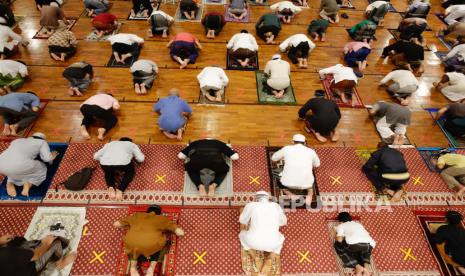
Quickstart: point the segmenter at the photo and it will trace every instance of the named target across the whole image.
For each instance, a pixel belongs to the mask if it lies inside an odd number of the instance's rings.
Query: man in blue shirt
[[[8,136],[9,135],[16,136],[18,131],[26,128],[37,118],[40,105],[40,100],[35,93],[30,91],[25,93],[23,92],[16,92],[10,93],[0,97],[0,114],[3,118],[4,123],[4,127],[2,135]]]
[[[176,89],[171,89],[169,92],[169,96],[165,98],[159,100],[153,107],[154,111],[160,114],[159,121],[159,126],[162,131],[168,138],[182,140],[182,134],[188,118],[191,114],[192,110],[189,106],[186,101],[182,100],[179,96],[179,91]]]

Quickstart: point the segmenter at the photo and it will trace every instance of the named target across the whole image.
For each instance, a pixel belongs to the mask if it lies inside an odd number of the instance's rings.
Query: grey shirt
[[[386,117],[386,122],[389,124],[397,124],[410,125],[411,111],[407,107],[399,105],[400,104],[380,101],[373,106],[374,110],[376,111],[376,115],[380,117]]]

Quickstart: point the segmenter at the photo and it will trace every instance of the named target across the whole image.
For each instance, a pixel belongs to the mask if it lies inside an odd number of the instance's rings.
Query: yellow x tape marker
[[[307,251],[304,253],[303,253],[299,251],[296,252],[301,256],[301,257],[299,261],[299,263],[301,263],[305,261],[310,262],[308,263],[312,263],[312,261],[307,257],[309,253],[309,251]]]
[[[87,230],[88,232],[88,227],[86,226],[84,226],[82,234],[82,236],[87,236],[88,235]]]
[[[411,254],[412,248],[408,248],[408,250],[406,250],[402,248],[400,248],[400,251],[404,253],[405,255],[403,259],[405,261],[409,259],[407,258],[410,258],[414,260],[415,261],[417,260],[416,257]]]
[[[252,180],[248,183],[250,184],[257,183],[255,184],[260,184],[258,180],[260,176],[254,177],[250,176],[248,177]]]
[[[197,257],[196,262],[195,260],[193,264],[195,265],[199,262],[200,262],[205,265],[206,263],[206,262],[203,258],[206,254],[208,252],[204,252],[200,255],[196,252],[194,252],[194,255]]]
[[[95,257],[95,258],[90,261],[90,263],[92,263],[98,260],[99,262],[103,264],[104,262],[102,258],[101,258],[106,252],[104,251],[99,254],[98,255],[96,251],[92,251]]]
[[[417,176],[419,177],[414,178],[416,177],[412,177],[414,181],[414,185],[420,184],[423,185],[425,184],[421,181],[421,176]]]
[[[337,184],[335,183],[342,184],[341,180],[340,182],[341,176],[331,176],[329,177],[333,180],[332,185]]]
[[[163,183],[166,183],[165,180],[166,175],[160,175],[156,174],[157,179],[156,179],[155,183],[159,182],[159,181]]]

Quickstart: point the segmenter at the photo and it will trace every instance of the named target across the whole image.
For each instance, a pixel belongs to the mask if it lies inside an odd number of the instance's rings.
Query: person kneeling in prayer
[[[452,103],[438,110],[438,111],[435,117],[435,121],[440,120],[442,116],[445,116],[445,120],[443,125],[444,129],[451,133],[455,137],[461,137],[465,136],[465,100],[461,100],[460,102]]]
[[[250,255],[256,273],[262,273],[259,275],[268,275],[274,259],[279,256],[285,239],[282,233],[280,233],[279,228],[287,224],[287,219],[280,205],[269,200],[269,194],[263,190],[256,193],[256,202],[250,202],[246,204],[240,215],[239,221],[241,225],[241,230],[239,237],[242,248]],[[257,251],[262,251],[270,253],[264,261],[262,268],[257,267],[256,260]]]
[[[143,258],[150,260],[150,265],[146,272],[145,276],[153,276],[157,262],[160,258],[160,255],[165,248],[169,247],[170,243],[167,239],[166,234],[170,232],[180,236],[184,236],[184,230],[178,225],[162,214],[162,208],[157,205],[153,205],[148,208],[146,213],[141,212],[137,212],[114,223],[114,227],[122,229],[128,229],[124,238],[124,251],[128,256],[130,264],[130,276],[139,276],[138,265],[138,259]]]
[[[306,137],[301,134],[295,134],[293,137],[294,144],[286,146],[273,154],[271,159],[274,163],[284,159],[284,167],[281,175],[279,187],[290,199],[294,201],[300,198],[288,189],[307,190],[307,195],[305,199],[306,205],[310,205],[312,201],[314,180],[313,169],[320,166],[320,161],[315,151],[305,145]]]
[[[267,94],[272,95],[276,98],[279,99],[283,98],[287,88],[290,86],[290,66],[288,62],[281,59],[281,55],[275,54],[270,61],[267,62],[264,72],[263,87],[264,90]]]
[[[30,126],[34,120],[38,117],[38,112],[40,109],[40,100],[34,92],[29,91],[25,93],[23,92],[17,92],[9,93],[3,96],[0,96],[0,114],[3,118],[4,126],[3,130],[2,135],[9,136],[17,136],[18,131],[23,130]]]
[[[450,153],[443,151],[440,155],[436,163],[437,167],[442,170],[440,174],[442,178],[446,183],[451,190],[455,191],[457,196],[460,197],[464,195],[465,193],[465,155],[460,154]]]
[[[0,154],[0,174],[7,175],[7,182],[6,186],[7,190],[7,194],[11,197],[16,197],[17,195],[15,186],[21,186],[23,187],[21,195],[28,197],[32,186],[39,186],[46,180],[47,172],[47,167],[44,162],[51,164],[58,154],[58,152],[51,152],[45,136],[43,133],[34,133],[31,137],[15,139],[5,151]],[[41,160],[37,160],[39,156]]]
[[[249,65],[250,61],[256,57],[258,50],[258,45],[253,35],[252,35],[246,30],[241,30],[240,33],[234,35],[229,41],[227,45],[228,54],[232,58],[236,60],[243,68]]]
[[[200,89],[202,93],[209,101],[216,102],[220,102],[223,100],[224,90],[228,84],[229,80],[223,69],[217,66],[206,66],[200,73],[197,77],[200,85]]]
[[[411,111],[407,107],[394,103],[379,101],[369,111],[369,115],[377,117],[380,119],[376,122],[376,128],[384,142],[386,141],[395,145],[403,145],[408,125],[410,125],[411,117]]]
[[[200,196],[204,197],[207,196],[207,190],[206,186],[208,185],[208,197],[214,197],[215,191],[222,183],[230,169],[224,157],[230,158],[232,160],[239,160],[239,155],[234,150],[225,143],[221,141],[213,139],[201,139],[203,140],[198,140],[191,143],[178,154],[178,158],[183,159],[189,158],[189,161],[185,165],[185,169],[191,180],[198,189]],[[209,183],[203,183],[205,179],[202,180],[202,174],[205,174],[205,169],[214,172],[214,179]]]
[[[398,100],[401,105],[406,106],[409,104],[411,96],[419,87],[419,83],[416,77],[411,71],[407,70],[400,69],[392,71],[385,76],[380,82],[379,86],[387,86],[387,92]],[[393,82],[388,86],[386,85],[390,82]]]
[[[380,142],[378,145],[378,150],[371,154],[371,156],[362,168],[362,170],[375,187],[378,193],[389,194],[392,198],[392,202],[399,202],[404,191],[402,189],[403,185],[407,183],[410,177],[403,154],[399,151],[397,149],[391,148],[384,142]]]
[[[330,85],[330,89],[332,93],[339,97],[344,103],[348,103],[349,101],[346,96],[346,94],[352,98],[353,91],[358,82],[358,78],[354,72],[352,68],[344,66],[338,63],[337,65],[322,69],[319,71],[320,79],[324,79],[326,74],[333,74],[333,79]]]
[[[316,46],[305,34],[294,34],[281,43],[279,46],[280,51],[284,53],[287,51],[288,57],[294,65],[296,63],[299,68],[308,68],[308,57],[310,53]]]
[[[371,275],[369,269],[371,254],[373,249],[376,245],[376,243],[369,234],[362,224],[351,220],[352,218],[350,214],[346,212],[339,213],[337,218],[340,223],[335,229],[336,234],[334,247],[344,266],[354,268],[356,276],[367,276]]]
[[[145,157],[137,145],[132,142],[132,139],[124,137],[117,141],[108,142],[104,147],[94,154],[94,159],[99,162],[105,175],[105,180],[108,187],[108,195],[111,200],[123,200],[123,193],[132,181],[135,175],[135,167],[133,162],[133,158],[139,163],[144,162]],[[116,176],[118,173],[122,176],[120,184],[116,186]]]
[[[151,88],[156,77],[158,73],[158,67],[156,63],[150,60],[145,59],[141,59],[133,63],[130,69],[131,74],[132,72],[135,94],[147,94],[147,89]]]
[[[123,33],[118,33],[120,34],[113,35],[108,38],[108,40],[111,44],[112,48],[112,52],[117,63],[121,63],[124,64],[126,60],[131,57],[137,57],[139,54],[142,46],[144,42],[144,39],[138,36],[133,34]]]
[[[432,238],[433,243],[437,244],[440,254],[447,263],[453,266],[463,275],[465,275],[465,230],[463,227],[463,215],[455,211],[447,211],[446,216],[447,224],[441,226],[435,231],[430,232],[435,232]]]

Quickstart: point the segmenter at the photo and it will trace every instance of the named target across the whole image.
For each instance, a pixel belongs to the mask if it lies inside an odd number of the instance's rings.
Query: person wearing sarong
[[[281,18],[283,22],[288,24],[291,23],[291,19],[296,15],[302,11],[303,10],[299,7],[293,4],[293,2],[289,1],[280,1],[270,6],[270,9],[274,12]]]
[[[200,89],[202,93],[209,101],[216,102],[220,102],[223,100],[224,92],[225,87],[229,84],[229,80],[226,74],[222,68],[215,66],[206,66],[197,76],[197,80],[199,81]]]
[[[156,77],[158,73],[158,67],[156,63],[150,60],[144,59],[140,59],[134,63],[130,68],[130,72],[132,73],[135,92],[137,94],[147,94],[147,89],[151,88]]]
[[[279,46],[280,52],[287,52],[289,58],[293,64],[297,64],[298,68],[308,68],[308,57],[310,53],[316,46],[305,34],[294,34],[282,42]]]
[[[393,70],[385,76],[380,82],[380,86],[387,86],[386,88],[387,92],[397,100],[398,100],[401,105],[407,106],[413,93],[418,90],[419,84],[417,79],[414,74],[410,70]],[[390,83],[390,85],[387,84]]]
[[[178,154],[178,158],[184,160],[189,157],[188,162],[184,164],[185,169],[190,179],[198,189],[200,197],[214,197],[216,189],[220,186],[227,175],[230,169],[225,159],[238,160],[239,156],[233,149],[224,142],[214,139],[200,139],[192,142]],[[210,180],[210,183],[203,183],[207,180],[201,177],[207,169],[213,172],[213,180]]]
[[[252,60],[258,62],[256,58],[258,50],[258,45],[253,35],[249,34],[247,30],[241,30],[240,33],[234,35],[229,41],[227,45],[228,53],[229,56],[237,61],[242,67],[247,67]]]
[[[226,23],[223,15],[217,12],[208,12],[204,17],[201,22],[204,27],[206,35],[207,38],[211,38],[211,39],[215,38],[215,36],[219,34]]]
[[[197,13],[198,12],[201,5],[199,0],[181,0],[179,6],[180,11],[182,15],[183,16],[189,20],[195,20]]]
[[[6,234],[0,237],[0,275],[15,275],[20,276],[39,275],[42,270],[51,262],[59,275],[61,271],[75,260],[77,256],[77,252],[70,252],[65,255],[64,251],[70,242],[63,238],[50,235],[46,236],[40,240],[27,240],[23,237]]]
[[[305,130],[309,133],[313,133],[317,140],[324,143],[328,140],[325,136],[330,136],[331,141],[335,142],[339,140],[339,135],[336,129],[341,117],[340,109],[334,101],[326,99],[323,97],[316,97],[309,100],[299,109],[298,113],[299,119],[305,121]],[[316,90],[323,95],[324,95],[324,91],[320,90]],[[311,114],[307,113],[311,110]]]
[[[105,12],[109,10],[110,4],[108,0],[84,0],[84,4],[86,9],[86,12],[88,17],[93,17],[100,14]]]
[[[22,61],[6,60],[0,60],[0,95],[14,91],[23,85],[25,81],[28,76],[28,69],[26,65]]]
[[[265,14],[260,17],[255,26],[256,32],[258,36],[262,39],[268,44],[274,44],[276,36],[278,35],[281,30],[281,23],[277,15],[272,13],[268,13],[270,14]]]
[[[372,251],[376,245],[376,243],[369,234],[362,224],[354,221],[349,213],[345,212],[339,213],[337,218],[340,224],[335,227],[335,241],[334,246],[336,251],[344,266],[347,267],[354,268],[355,276],[366,276],[370,275],[369,267]]]
[[[153,205],[148,208],[146,212],[137,212],[115,222],[114,227],[122,229],[126,229],[127,231],[123,239],[124,243],[124,251],[128,256],[130,264],[130,276],[139,276],[138,267],[138,259],[145,258],[150,260],[150,264],[146,272],[145,276],[153,276],[156,265],[160,257],[161,251],[169,247],[166,234],[173,233],[179,236],[184,236],[184,230],[167,217],[162,214],[162,208],[157,205]]]
[[[24,46],[28,46],[28,42],[20,35],[16,33],[9,27],[4,25],[0,25],[0,59],[10,58],[11,57],[16,53],[18,52],[18,47],[20,43]]]
[[[154,36],[161,33],[163,38],[167,37],[169,33],[169,27],[173,24],[174,20],[174,18],[162,11],[153,11],[148,20],[150,23],[151,29],[150,27],[150,32],[151,36]]]
[[[452,103],[438,110],[435,117],[436,121],[441,119],[442,116],[446,117],[444,122],[443,127],[455,137],[465,137],[465,100],[460,101],[455,103]]]
[[[300,134],[295,134],[293,137],[294,144],[283,147],[272,155],[271,159],[274,163],[284,159],[284,167],[280,177],[279,187],[287,197],[294,201],[300,197],[294,194],[290,189],[300,190],[304,190],[308,193],[305,198],[305,204],[310,205],[313,198],[313,190],[314,180],[313,169],[320,166],[320,160],[314,150],[306,146],[305,143],[306,139],[304,135]]]
[[[47,173],[47,167],[45,163],[51,164],[58,154],[58,152],[51,152],[45,136],[43,133],[34,133],[31,137],[25,138],[20,138],[13,140],[8,148],[4,152],[0,154],[0,173],[7,176],[7,182],[6,186],[8,195],[15,198],[17,195],[15,186],[23,186],[21,195],[28,197],[31,186],[39,186],[45,181]],[[40,156],[40,160],[36,159]]]
[[[362,168],[362,170],[375,187],[378,193],[383,193],[391,196],[391,202],[399,202],[403,193],[402,187],[407,183],[410,178],[405,160],[402,153],[396,149],[389,147],[385,142],[380,142],[378,145],[378,150],[372,153],[369,159]]]
[[[86,62],[82,61],[83,62],[77,62],[72,64],[66,68],[63,72],[62,76],[69,81],[69,85],[68,94],[71,96],[75,95],[78,96],[82,96],[82,92],[86,91],[90,84],[93,78],[94,73],[92,65]]]
[[[0,114],[3,118],[4,126],[2,135],[9,136],[16,136],[19,131],[25,129],[37,118],[40,107],[40,100],[35,93],[30,91],[26,93],[22,92],[12,92],[0,97]]]
[[[456,102],[460,101],[465,99],[465,74],[458,72],[446,72],[438,83],[433,83],[433,86],[442,93],[445,97],[451,101]]]
[[[347,94],[351,99],[358,81],[358,78],[354,72],[352,68],[338,64],[327,68],[319,70],[320,79],[324,79],[328,73],[333,75],[333,79],[330,85],[330,89],[332,93],[339,97],[344,103],[348,103]]]
[[[442,178],[447,184],[449,189],[455,192],[458,197],[464,196],[465,192],[465,155],[454,153],[441,152],[439,157],[436,163],[437,167],[442,170],[440,174]]]
[[[246,0],[231,0],[231,2],[228,8],[228,15],[237,20],[242,20],[247,15],[248,9],[248,5]]]
[[[191,33],[182,32],[177,34],[168,44],[167,47],[170,48],[170,57],[175,61],[180,64],[180,69],[186,68],[188,64],[195,64],[197,58],[199,54],[199,50],[202,49],[202,46],[197,38]]]
[[[285,239],[284,234],[280,233],[279,228],[287,224],[287,218],[283,210],[280,205],[269,200],[270,196],[266,191],[260,191],[255,194],[256,201],[247,203],[241,212],[239,219],[241,226],[239,237],[242,248],[248,253],[253,263],[252,267],[257,267],[255,263],[257,251],[269,252],[260,271],[262,275],[267,275],[266,271],[270,269],[273,259],[280,255],[283,244]]]
[[[410,125],[411,117],[411,111],[405,106],[395,103],[379,101],[369,110],[369,115],[379,118],[376,124],[376,128],[380,135],[383,140],[396,145],[403,145],[408,125]]]
[[[460,274],[465,275],[465,230],[463,227],[463,215],[456,211],[448,210],[445,216],[447,224],[441,226],[435,231],[429,228],[433,235],[431,239],[432,243],[436,244],[441,255],[446,262],[454,267]]]

